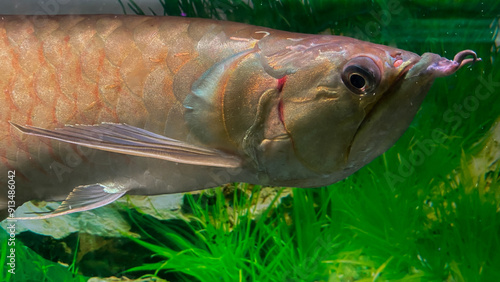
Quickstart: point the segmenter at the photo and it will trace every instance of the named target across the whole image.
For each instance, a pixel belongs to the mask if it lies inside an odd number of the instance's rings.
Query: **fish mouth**
[[[474,51],[470,50],[463,50],[455,55],[453,60],[450,60],[433,53],[424,53],[421,58],[419,62],[412,67],[407,73],[404,79],[409,79],[413,77],[419,77],[423,75],[429,76],[433,78],[448,76],[454,73],[458,70],[466,65],[473,64],[481,60]]]

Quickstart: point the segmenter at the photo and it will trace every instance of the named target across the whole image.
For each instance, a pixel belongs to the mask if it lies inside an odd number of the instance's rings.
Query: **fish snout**
[[[473,64],[476,62],[481,60],[474,51],[470,50],[463,50],[455,55],[453,61],[433,53],[424,53],[421,60],[415,65],[409,71],[406,78],[410,78],[416,76],[420,76],[426,74],[434,78],[447,76],[452,74],[464,66],[469,64]]]

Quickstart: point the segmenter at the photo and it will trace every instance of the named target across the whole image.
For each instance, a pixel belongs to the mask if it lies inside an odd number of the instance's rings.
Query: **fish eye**
[[[365,95],[373,92],[378,86],[380,82],[381,74],[380,76],[381,71],[377,65],[372,59],[368,57],[361,56],[352,59],[344,66],[342,74],[342,78],[343,82],[349,90],[356,94],[361,95]]]

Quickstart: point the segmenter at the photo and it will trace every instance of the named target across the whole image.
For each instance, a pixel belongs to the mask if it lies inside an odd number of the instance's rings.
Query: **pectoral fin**
[[[188,164],[221,167],[238,167],[241,163],[240,159],[234,156],[215,149],[211,149],[193,145],[153,133],[146,130],[135,127],[125,124],[103,123],[99,125],[77,125],[49,130],[32,126],[22,126],[11,122],[12,125],[25,134],[33,135],[48,138],[92,148],[113,152],[144,157],[149,157],[171,161]]]
[[[46,219],[68,214],[90,210],[110,204],[125,194],[130,189],[121,187],[121,189],[111,188],[98,182],[97,184],[85,185],[76,187],[61,204],[56,210],[47,213],[43,213],[44,215],[29,217],[16,217],[15,219],[25,220],[34,219]]]

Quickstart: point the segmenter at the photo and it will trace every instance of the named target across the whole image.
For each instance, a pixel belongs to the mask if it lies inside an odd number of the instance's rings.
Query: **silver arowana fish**
[[[314,187],[332,184],[347,177],[390,148],[408,127],[435,78],[452,74],[463,66],[479,59],[471,50],[460,51],[452,61],[428,52],[421,56],[407,51],[339,36],[298,34],[238,23],[189,18],[133,16],[95,16],[1,16],[0,21],[0,114],[1,200],[3,216],[15,216],[12,209],[28,200],[64,201],[57,210],[37,218],[44,218],[91,209],[108,204],[126,193],[148,195],[183,192],[208,188],[231,182],[300,187]]]

